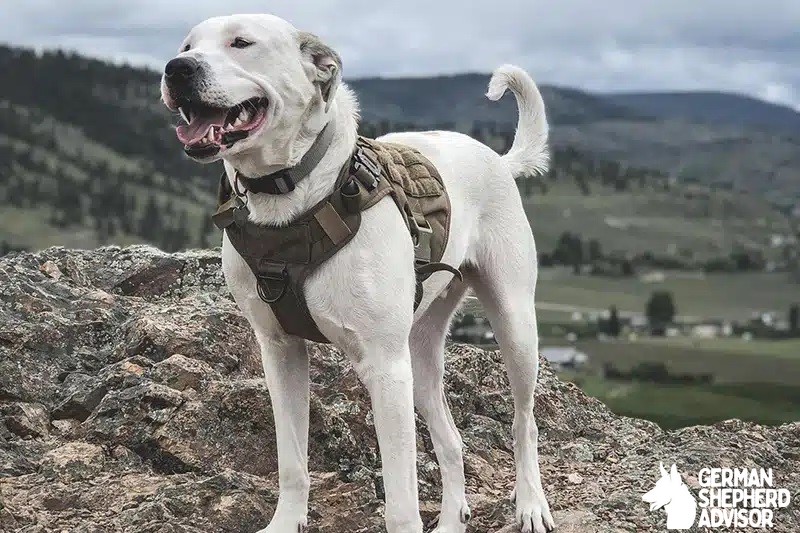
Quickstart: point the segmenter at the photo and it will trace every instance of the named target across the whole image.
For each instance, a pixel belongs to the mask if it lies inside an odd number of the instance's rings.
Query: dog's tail
[[[511,90],[517,101],[519,116],[516,132],[511,148],[502,158],[515,178],[545,173],[548,169],[549,155],[547,146],[548,128],[544,103],[538,88],[532,78],[522,69],[513,65],[502,65],[493,72],[486,95],[491,100],[496,101],[500,99],[507,89]]]

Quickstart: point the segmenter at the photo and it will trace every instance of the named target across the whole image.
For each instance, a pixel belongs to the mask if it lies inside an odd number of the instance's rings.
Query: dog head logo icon
[[[691,528],[695,521],[697,508],[696,500],[682,480],[675,464],[671,465],[671,469],[668,473],[662,462],[659,466],[661,476],[654,488],[642,496],[643,501],[650,504],[650,512],[663,507],[667,515],[667,530],[685,530]]]

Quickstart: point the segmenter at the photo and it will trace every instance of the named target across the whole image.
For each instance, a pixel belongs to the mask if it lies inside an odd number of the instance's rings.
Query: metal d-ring
[[[272,304],[276,303],[286,294],[289,283],[289,275],[285,269],[277,275],[263,274],[257,276],[256,281],[257,292],[259,296],[265,303]],[[282,284],[278,296],[273,296],[265,285],[270,282],[282,282]]]

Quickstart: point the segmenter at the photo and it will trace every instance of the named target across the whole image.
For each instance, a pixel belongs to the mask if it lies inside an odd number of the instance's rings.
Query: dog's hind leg
[[[485,310],[492,326],[504,360],[512,391],[515,409],[513,425],[514,453],[516,468],[516,485],[513,495],[516,505],[516,519],[523,533],[545,533],[555,526],[542,488],[538,455],[538,429],[533,414],[534,392],[538,375],[538,335],[534,297],[537,275],[536,252],[532,234],[520,209],[520,216],[507,218],[492,228],[488,227],[482,250],[477,254],[476,263],[466,274]],[[505,215],[513,215],[516,211],[508,210]]]
[[[435,299],[427,310],[415,323],[410,336],[414,382],[414,398],[417,409],[427,423],[442,477],[442,501],[438,524],[433,533],[464,533],[470,512],[465,496],[465,481],[461,438],[448,407],[443,384],[444,368],[444,345],[451,317],[464,296],[467,285],[454,279],[446,294]]]

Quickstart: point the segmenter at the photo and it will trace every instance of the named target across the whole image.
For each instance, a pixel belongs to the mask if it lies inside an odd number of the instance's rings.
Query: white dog
[[[537,271],[536,246],[513,178],[547,169],[547,124],[541,95],[531,78],[518,67],[502,66],[492,76],[487,96],[497,101],[508,87],[516,96],[520,112],[519,126],[510,152],[503,156],[465,135],[443,131],[390,134],[383,139],[416,148],[435,164],[442,176],[452,204],[451,233],[442,261],[464,271],[464,283],[441,271],[424,282],[424,299],[414,313],[415,280],[413,242],[393,200],[386,199],[364,212],[360,230],[346,247],[321,266],[304,284],[308,307],[321,332],[349,357],[356,372],[370,394],[382,461],[387,531],[422,533],[417,487],[414,406],[427,421],[442,475],[442,503],[436,533],[465,532],[470,513],[466,498],[461,438],[449,411],[443,386],[443,350],[450,320],[470,286],[480,298],[493,325],[507,367],[515,406],[513,429],[516,470],[516,517],[522,531],[543,533],[554,526],[540,478],[533,404],[538,370],[538,338],[534,299]],[[268,15],[243,15],[209,19],[190,30],[177,57],[168,63],[162,82],[163,100],[171,110],[180,112],[188,123],[177,130],[188,154],[203,163],[222,159],[229,179],[238,171],[252,178],[296,165],[325,125],[332,121],[336,134],[321,162],[290,194],[246,194],[252,222],[268,225],[284,225],[303,214],[331,193],[338,173],[347,160],[356,142],[358,111],[355,95],[341,82],[341,62],[337,53],[310,34],[301,32],[282,19]],[[222,256],[223,269],[230,291],[256,333],[276,423],[280,493],[277,507],[266,533],[293,533],[306,529],[309,480],[307,465],[309,393],[309,363],[304,340],[284,334],[270,308],[256,295],[254,274],[224,236]]]

